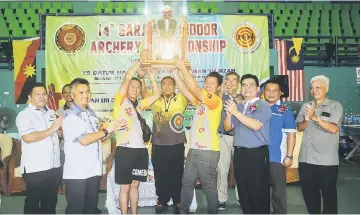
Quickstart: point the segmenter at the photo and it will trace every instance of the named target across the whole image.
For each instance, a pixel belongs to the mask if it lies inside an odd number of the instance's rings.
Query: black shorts
[[[148,162],[149,164],[148,150],[145,148],[132,148],[117,146],[115,154],[115,182],[118,184],[131,184],[133,180],[144,182],[147,180],[148,172]]]

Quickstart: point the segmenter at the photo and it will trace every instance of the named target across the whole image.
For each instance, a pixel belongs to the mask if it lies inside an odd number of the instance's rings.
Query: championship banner
[[[51,108],[58,109],[63,102],[60,96],[62,87],[70,82],[75,78],[85,78],[91,83],[92,99],[91,106],[100,117],[112,116],[114,96],[119,87],[126,72],[139,57],[139,53],[145,46],[147,27],[145,16],[48,16],[46,20],[46,84],[51,90],[54,103]],[[187,49],[187,54],[194,76],[202,87],[205,78],[208,73],[214,71],[218,72],[222,75],[232,71],[236,72],[240,75],[250,73],[258,76],[261,82],[269,79],[269,46],[268,21],[266,16],[228,15],[201,15],[187,17],[188,32]],[[189,107],[184,114],[184,127],[189,126],[193,118],[193,107]],[[166,69],[158,73],[158,82],[162,77],[172,74]],[[151,128],[151,113],[147,111],[143,114]]]

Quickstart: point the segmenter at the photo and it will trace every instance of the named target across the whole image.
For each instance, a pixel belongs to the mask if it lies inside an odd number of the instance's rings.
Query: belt
[[[239,146],[234,146],[235,151],[236,150],[243,151],[255,149],[259,149],[269,147],[267,145],[263,145],[263,146],[251,148]]]
[[[222,132],[220,131],[217,133],[230,136],[234,136],[234,134],[229,132]]]

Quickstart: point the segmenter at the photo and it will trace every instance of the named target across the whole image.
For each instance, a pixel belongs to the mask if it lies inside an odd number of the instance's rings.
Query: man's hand
[[[147,72],[147,69],[145,68],[141,68],[138,72],[138,78],[142,79],[143,78],[144,78]]]
[[[175,65],[178,70],[186,70],[185,63],[184,61],[178,60],[177,60]]]
[[[150,78],[155,78],[155,77],[159,70],[155,68],[151,68],[147,70],[147,72]]]
[[[293,160],[289,159],[291,158],[285,157],[285,159],[283,161],[282,165],[287,168],[291,166],[293,162]]]
[[[307,106],[305,110],[305,117],[306,115],[310,118],[308,119],[315,120],[315,118],[317,118],[315,114],[315,108],[312,106]]]
[[[139,57],[140,61],[143,61],[151,58],[151,54],[150,50],[146,49],[142,50],[140,54],[140,59]]]
[[[119,126],[115,128],[115,131],[124,130],[127,128],[127,121],[124,119],[120,119],[122,120],[117,120],[119,121],[118,125]]]
[[[233,100],[229,99],[224,106],[224,109],[231,114],[234,115],[238,112],[236,104]]]
[[[124,128],[124,122],[126,127],[126,120],[122,119],[123,120],[114,120],[109,123],[106,127],[106,130],[110,133],[111,133],[116,130],[121,130],[119,129]]]
[[[54,121],[50,128],[51,128],[52,133],[53,133],[60,129],[62,125],[63,120],[63,116],[60,117],[55,120]]]
[[[229,111],[225,111],[226,113],[227,118],[228,117],[231,117],[232,115]]]

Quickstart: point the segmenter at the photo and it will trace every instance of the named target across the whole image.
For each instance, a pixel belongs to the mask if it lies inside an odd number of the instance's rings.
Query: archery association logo
[[[67,54],[74,54],[78,52],[84,47],[85,43],[85,35],[84,31],[79,25],[73,24],[65,24],[58,29],[55,35],[55,43],[59,50]]]
[[[235,47],[236,47],[241,51],[244,53],[251,53],[258,49],[259,46],[261,42],[261,34],[259,30],[253,23],[247,22],[242,22],[234,29],[233,33],[233,37],[232,41]]]

